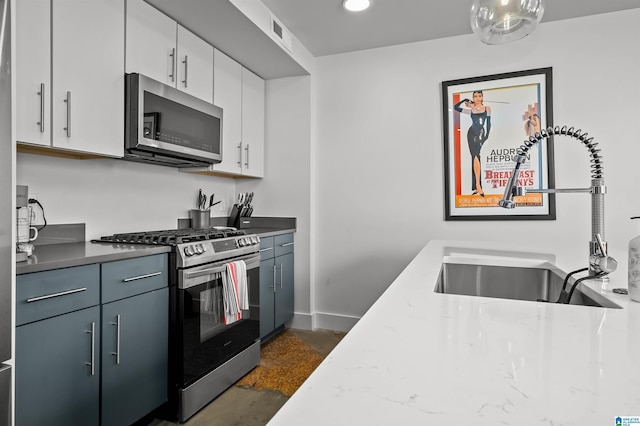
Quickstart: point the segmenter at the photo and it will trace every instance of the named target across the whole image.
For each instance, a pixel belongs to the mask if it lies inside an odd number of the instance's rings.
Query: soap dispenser
[[[637,302],[640,302],[640,235],[639,235],[629,241],[628,254],[628,291],[631,299]],[[640,219],[640,215],[635,217],[631,217],[631,219]]]

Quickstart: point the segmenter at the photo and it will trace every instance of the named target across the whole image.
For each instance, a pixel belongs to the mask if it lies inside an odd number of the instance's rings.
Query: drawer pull
[[[143,275],[128,278],[124,278],[123,281],[124,282],[129,282],[137,280],[142,279],[148,278],[160,275],[163,273],[161,272],[157,272],[153,273]]]
[[[80,288],[66,291],[58,293],[41,296],[32,298],[26,300],[27,303],[31,303],[34,302],[48,299],[67,295],[85,291],[87,290],[86,286],[85,288]]]
[[[269,247],[265,248],[258,250],[261,252],[270,251],[268,250],[273,250],[273,247]]]
[[[285,243],[280,246],[283,247],[287,247],[295,244],[292,242],[288,242],[290,243]]]

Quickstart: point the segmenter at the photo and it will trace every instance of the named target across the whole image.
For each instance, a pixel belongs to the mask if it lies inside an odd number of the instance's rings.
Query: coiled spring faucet
[[[595,276],[604,276],[617,270],[617,260],[607,255],[607,244],[604,240],[604,196],[606,189],[602,175],[603,162],[600,154],[601,150],[596,148],[598,144],[588,137],[588,133],[584,133],[579,129],[555,126],[544,129],[532,136],[520,146],[514,159],[516,163],[512,174],[509,179],[502,199],[498,203],[500,207],[511,209],[516,206],[513,197],[523,195],[527,192],[534,193],[570,193],[585,192],[591,194],[591,214],[592,224],[591,228],[592,238],[589,251],[589,274]],[[518,186],[518,178],[521,165],[525,163],[527,153],[533,145],[553,135],[565,135],[579,140],[589,149],[591,160],[591,187],[587,188],[557,189],[528,189]]]

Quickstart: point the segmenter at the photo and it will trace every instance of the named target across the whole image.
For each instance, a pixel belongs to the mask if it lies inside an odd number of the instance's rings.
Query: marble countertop
[[[453,241],[432,241],[427,244],[302,386],[270,421],[269,426],[286,425],[487,425],[615,425],[616,416],[640,416],[640,305],[623,295],[614,294],[611,289],[627,287],[627,250],[610,251],[620,265],[607,284],[589,282],[589,288],[620,305],[623,310],[434,293],[434,288],[444,256],[470,256],[499,264],[547,267],[553,265],[566,273],[586,266],[588,247],[549,247],[520,244]]]

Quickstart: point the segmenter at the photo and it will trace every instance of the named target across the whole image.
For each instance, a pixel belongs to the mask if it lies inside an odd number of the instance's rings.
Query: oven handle
[[[186,279],[194,278],[197,277],[205,275],[210,275],[216,273],[220,273],[226,270],[226,265],[222,265],[224,266],[220,266],[193,272],[187,272],[184,274]]]
[[[223,262],[225,263],[220,263],[213,267],[196,271],[187,271],[183,274],[185,279],[189,279],[211,274],[224,272],[226,269],[226,264],[229,262]],[[255,256],[245,259],[239,259],[244,260],[247,266],[247,270],[254,268],[259,266],[259,262],[260,256]]]

